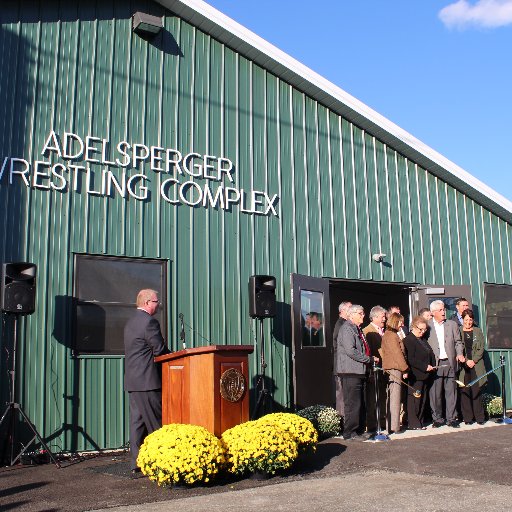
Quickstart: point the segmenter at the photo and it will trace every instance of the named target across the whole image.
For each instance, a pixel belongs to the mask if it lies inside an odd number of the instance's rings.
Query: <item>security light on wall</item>
[[[141,12],[135,12],[132,17],[132,31],[140,35],[149,36],[153,36],[157,34],[162,30],[163,26],[163,21],[161,17],[151,15]]]
[[[386,256],[386,254],[381,253],[377,253],[372,255],[372,259],[376,262],[380,263],[383,262],[383,261]]]

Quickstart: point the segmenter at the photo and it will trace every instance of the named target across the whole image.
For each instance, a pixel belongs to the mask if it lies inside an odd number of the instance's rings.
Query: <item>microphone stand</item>
[[[255,387],[255,392],[259,390],[257,400],[250,419],[255,419],[259,411],[263,411],[265,414],[267,402],[272,410],[271,400],[269,402],[270,394],[266,387],[266,381],[265,370],[267,366],[265,359],[264,342],[264,334],[263,317],[258,317],[260,324],[260,341],[261,345],[260,370],[260,375]]]
[[[502,418],[496,420],[497,423],[506,424],[512,424],[512,418],[506,417],[506,393],[505,370],[505,356],[500,356],[501,371],[501,375],[502,379],[501,378],[502,394],[502,402],[503,414]]]
[[[382,432],[381,427],[380,409],[379,398],[379,377],[378,370],[381,369],[377,367],[374,359],[373,364],[373,370],[375,390],[376,402],[377,431],[375,435],[372,440],[377,442],[388,441],[390,440],[390,437],[386,434]]]
[[[184,317],[183,313],[179,313],[179,317],[181,324],[180,340],[182,343],[183,350],[184,349],[186,349],[185,329],[184,326]]]

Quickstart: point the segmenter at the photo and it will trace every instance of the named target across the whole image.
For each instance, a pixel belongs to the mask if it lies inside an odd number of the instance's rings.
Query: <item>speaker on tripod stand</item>
[[[260,320],[260,371],[255,389],[257,396],[256,403],[252,415],[252,419],[255,419],[259,412],[265,412],[267,405],[271,405],[271,400],[270,391],[267,389],[265,372],[267,365],[265,359],[265,352],[264,329],[263,322],[265,318],[275,317],[276,311],[276,298],[275,294],[276,284],[276,277],[268,275],[254,275],[249,277],[249,314],[251,318]]]
[[[2,270],[0,292],[0,303],[2,312],[12,317],[12,346],[11,367],[9,371],[9,401],[0,421],[0,426],[9,419],[7,434],[7,438],[9,449],[9,465],[14,465],[37,439],[55,465],[60,468],[59,464],[34,425],[27,416],[22,407],[16,400],[16,361],[18,337],[18,323],[20,316],[30,314],[35,311],[36,278],[37,268],[34,263],[19,262],[15,263],[3,263]],[[16,417],[17,413],[27,425],[33,434],[32,440],[23,445],[19,454],[15,456],[16,432]]]
[[[4,263],[2,267],[2,276],[0,292],[1,310],[8,313],[13,313],[23,315],[34,313],[35,309],[36,275],[37,269],[36,265],[31,263],[20,262],[18,263]]]

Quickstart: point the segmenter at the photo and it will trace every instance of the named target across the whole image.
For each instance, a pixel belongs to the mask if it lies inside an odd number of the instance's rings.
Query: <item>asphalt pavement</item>
[[[485,426],[473,425],[455,429],[445,427],[392,435],[390,441],[378,442],[345,441],[336,437],[320,443],[316,455],[291,472],[264,480],[246,478],[220,481],[211,484],[184,488],[160,488],[145,478],[131,479],[126,452],[65,462],[60,470],[52,464],[0,468],[0,510],[38,512],[76,511],[157,512],[165,510],[188,511],[281,510],[305,511],[320,510],[381,511],[405,509],[409,511],[438,511],[450,509],[469,511],[512,510],[512,472],[509,467],[512,454],[512,425],[497,425],[489,421]]]

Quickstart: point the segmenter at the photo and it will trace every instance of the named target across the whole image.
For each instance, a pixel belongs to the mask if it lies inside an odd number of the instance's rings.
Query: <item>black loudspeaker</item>
[[[276,298],[275,294],[276,284],[276,279],[274,276],[264,275],[254,275],[249,277],[249,315],[253,318],[263,318],[276,316]]]
[[[2,269],[1,294],[0,298],[2,311],[24,315],[33,313],[35,309],[36,278],[37,266],[33,263],[19,262],[17,263],[4,263]]]

